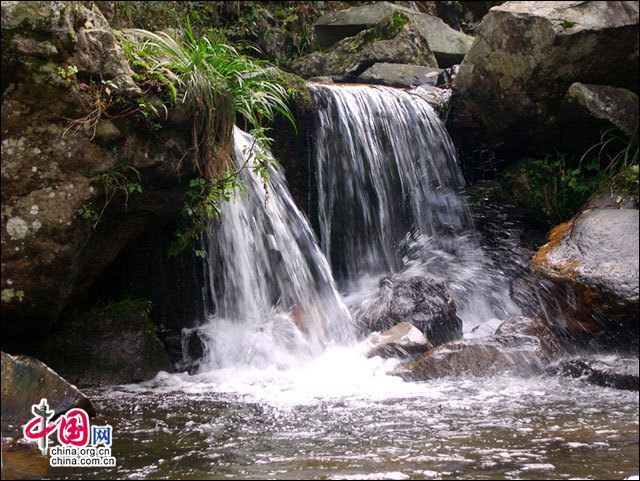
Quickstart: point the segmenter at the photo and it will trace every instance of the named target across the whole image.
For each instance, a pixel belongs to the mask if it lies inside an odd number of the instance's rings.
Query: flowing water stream
[[[475,478],[624,478],[638,473],[638,393],[591,386],[582,381],[549,377],[444,379],[415,384],[387,374],[400,360],[364,357],[353,318],[345,305],[370,294],[380,277],[391,272],[426,272],[447,279],[468,335],[471,328],[519,312],[508,296],[508,273],[497,260],[484,252],[462,192],[463,184],[450,140],[439,118],[423,100],[404,91],[386,88],[313,86],[319,115],[315,148],[320,233],[318,239],[292,201],[281,173],[273,168],[266,193],[261,180],[248,170],[244,179],[247,193],[228,205],[204,241],[211,308],[208,322],[196,330],[207,346],[197,373],[159,374],[154,380],[140,384],[88,390],[102,418],[114,427],[113,449],[119,466],[111,470],[50,470],[48,477],[217,479],[296,478],[344,479]],[[236,156],[240,165],[251,153],[252,139],[236,129]]]

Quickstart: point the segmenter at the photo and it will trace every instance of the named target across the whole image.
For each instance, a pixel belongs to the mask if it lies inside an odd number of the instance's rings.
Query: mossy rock
[[[156,334],[156,328],[148,317],[149,302],[144,300],[125,300],[88,311],[80,315],[61,322],[60,327],[47,337],[41,350],[42,359],[72,382],[82,385],[105,385],[138,382],[150,379],[160,371],[170,371],[171,367],[168,355]]]

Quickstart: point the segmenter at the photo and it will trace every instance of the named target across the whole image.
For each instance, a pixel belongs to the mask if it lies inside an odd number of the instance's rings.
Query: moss
[[[103,306],[94,308],[86,314],[93,317],[122,317],[134,311],[144,311],[148,314],[151,308],[151,303],[148,299],[134,298],[131,298],[107,304]],[[153,327],[153,332],[155,332],[155,327]]]
[[[612,192],[623,195],[632,195],[639,196],[639,187],[640,183],[639,176],[639,167],[637,164],[629,167],[623,170],[603,184],[603,191],[608,192]]]
[[[357,36],[361,37],[361,44],[372,42],[374,40],[386,40],[394,38],[398,33],[409,21],[409,17],[400,12],[394,12],[393,15],[386,17],[373,27],[366,30]]]
[[[307,112],[312,106],[312,95],[304,79],[295,74],[283,71],[284,70],[276,69],[276,75],[277,79],[280,83],[287,91],[294,104],[295,109],[302,112]]]

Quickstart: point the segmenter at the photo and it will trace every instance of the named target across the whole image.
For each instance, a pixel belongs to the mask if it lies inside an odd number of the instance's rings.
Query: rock
[[[601,85],[585,84],[576,82],[569,87],[565,99],[564,114],[566,121],[574,124],[579,121],[581,125],[590,118],[596,121],[593,129],[595,134],[608,128],[617,127],[628,136],[631,137],[636,129],[639,115],[639,100],[638,95],[626,89]]]
[[[344,39],[356,35],[361,31],[371,27],[393,16],[396,12],[407,16],[426,40],[437,61],[428,65],[448,67],[456,63],[460,63],[471,45],[473,38],[451,28],[439,18],[404,7],[386,2],[377,2],[373,4],[354,7],[348,9],[326,14],[319,18],[314,25],[314,31],[319,42],[325,49]],[[424,64],[421,62],[414,61],[410,63]]]
[[[417,65],[404,64],[376,63],[358,76],[357,81],[359,83],[381,84],[393,87],[413,87],[424,84],[436,86],[443,70],[435,68]]]
[[[362,31],[355,36],[342,39],[329,50],[322,52],[314,52],[295,61],[292,65],[292,69],[304,78],[324,76],[346,76],[343,81],[355,80],[357,76],[376,63],[436,65],[436,61],[423,35],[409,22],[403,25],[395,24],[390,17],[368,29]]]
[[[160,371],[170,371],[171,367],[167,353],[156,334],[154,326],[149,319],[146,306],[137,301],[124,301],[101,309],[95,309],[75,318],[60,323],[59,327],[47,337],[42,346],[38,351],[42,359],[71,381],[83,386],[118,384],[144,381],[153,377]]]
[[[441,119],[445,118],[448,111],[451,95],[451,90],[443,89],[429,85],[421,85],[410,91],[414,95],[418,96],[424,100],[437,112]]]
[[[572,83],[581,82],[638,90],[638,3],[629,1],[601,2],[535,2],[511,1],[492,8],[484,18],[454,82],[450,127],[456,135],[458,145],[478,149],[481,141],[486,147],[495,148],[502,143],[514,154],[540,153],[545,150],[557,149],[563,136],[558,130],[557,124],[565,95]],[[595,143],[598,139],[584,138],[582,147],[574,146],[576,152]]]
[[[532,259],[531,266],[534,273],[572,291],[575,299],[565,300],[564,314],[570,331],[579,336],[587,335],[615,339],[619,342],[637,342],[639,318],[638,232],[639,224],[638,209],[589,209],[570,221],[553,228],[548,241]]]
[[[415,359],[398,367],[392,374],[397,375],[406,380],[422,381],[444,377],[475,376],[490,376],[499,374],[530,375],[541,373],[547,360],[539,339],[531,336],[521,336],[503,335],[499,336],[452,341],[426,352]]]
[[[617,355],[610,355],[606,356],[586,356],[563,360],[548,367],[546,371],[551,374],[557,375],[559,374],[579,378],[583,378],[588,382],[596,385],[628,390],[639,390],[639,361],[637,357],[621,357]]]
[[[134,82],[126,56],[99,10],[81,2],[2,2],[2,8],[2,185],[2,322],[3,345],[29,345],[33,336],[41,336],[53,328],[63,309],[79,299],[84,300],[92,283],[151,219],[162,221],[166,227],[180,211],[193,169],[184,155],[191,144],[188,122],[153,131],[142,115],[117,115],[129,108],[138,109],[137,100],[146,100]],[[123,192],[116,192],[109,203],[108,178],[123,175],[129,181],[138,182],[133,169],[140,173],[142,192],[130,193],[126,204]],[[107,97],[112,99],[110,120],[104,114],[96,124],[82,120],[99,114],[100,109],[94,105],[96,92],[108,104]],[[44,48],[26,48],[28,42],[52,46]]]
[[[454,30],[437,17],[419,14],[411,17],[416,26],[417,30],[423,34],[427,40],[429,47],[434,54],[438,63],[437,64],[440,68],[450,67],[463,61],[473,42],[473,37]]]
[[[91,416],[95,416],[95,410],[87,396],[39,360],[28,356],[15,356],[1,352],[2,392],[1,413],[4,431],[4,423],[20,427],[33,417],[31,410],[31,406],[39,403],[42,398],[46,398],[50,408],[58,415],[74,408],[84,409]]]
[[[550,359],[567,352],[567,344],[555,330],[544,321],[540,319],[523,316],[510,316],[503,321],[494,333],[495,336],[528,336],[536,338],[540,341],[540,349],[544,353],[544,359]]]
[[[9,438],[2,437],[2,462],[1,475],[2,479],[44,479],[50,475],[51,468],[48,457],[41,454],[36,444],[12,443]],[[16,429],[16,436],[21,436],[20,432]]]
[[[400,322],[407,322],[418,328],[432,345],[436,346],[448,341],[460,338],[462,334],[462,322],[456,315],[454,302],[450,296],[444,282],[436,278],[425,276],[416,276],[405,278],[399,275],[393,275],[384,278],[380,281],[379,288],[368,300],[357,306],[350,306],[353,312],[365,331],[385,331]]]
[[[411,324],[407,322],[403,322],[382,333],[376,332],[370,334],[361,345],[367,350],[366,357],[372,357],[376,356],[385,357],[392,357],[405,356],[428,350],[432,348],[431,344],[425,337],[421,331]]]

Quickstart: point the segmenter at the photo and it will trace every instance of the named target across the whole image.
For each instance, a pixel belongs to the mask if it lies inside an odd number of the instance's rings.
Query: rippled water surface
[[[224,370],[196,375],[162,375],[148,383],[89,392],[103,416],[114,428],[113,450],[118,462],[117,470],[85,470],[57,469],[48,473],[52,478],[160,478],[195,479],[234,478],[326,479],[491,478],[519,479],[574,478],[622,479],[638,473],[638,393],[591,386],[582,381],[546,377],[523,379],[505,377],[408,383],[384,374],[396,362],[359,358],[352,351],[337,349],[299,370]],[[339,369],[349,361],[349,369]]]

